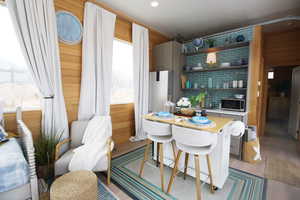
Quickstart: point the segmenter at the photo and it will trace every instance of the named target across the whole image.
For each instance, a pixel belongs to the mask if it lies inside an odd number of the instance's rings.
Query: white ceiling
[[[179,33],[187,39],[195,36],[199,36],[224,31],[239,27],[282,17],[300,15],[300,0],[156,0],[159,2],[159,6],[155,8],[151,7],[150,4],[151,0],[97,0],[116,10],[120,11],[142,23],[147,25],[163,33],[172,37]]]

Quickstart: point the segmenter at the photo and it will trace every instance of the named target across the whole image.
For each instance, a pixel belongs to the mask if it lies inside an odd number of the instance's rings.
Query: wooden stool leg
[[[160,146],[158,142],[157,145],[157,149],[156,153],[157,151],[156,160],[156,167],[160,166],[159,165],[159,148]]]
[[[174,160],[175,162],[176,158],[176,152],[175,141],[172,141],[171,143],[173,152]]]
[[[163,148],[163,144],[161,143],[159,143],[160,147],[159,146],[160,152],[159,150],[160,164],[160,168],[161,184],[161,188],[164,193],[164,159],[163,161],[164,157]]]
[[[176,153],[176,147],[174,139],[171,143],[173,152],[174,162],[174,167],[175,167]],[[177,175],[178,171],[177,169],[176,173]]]
[[[107,185],[110,185],[111,181],[111,156],[112,158],[111,153],[109,150],[107,157],[108,155],[107,159],[108,157],[108,163],[107,178]]]
[[[211,193],[214,193],[213,181],[212,174],[211,164],[210,157],[209,155],[206,155],[208,169],[209,173],[210,183],[210,189]]]
[[[152,141],[148,139],[147,142],[146,148],[144,154],[144,160],[142,162],[139,175],[141,178],[144,169],[144,165],[147,160],[148,160],[148,156],[150,145]]]
[[[172,173],[168,186],[167,193],[169,193],[171,189],[171,187],[174,181],[174,179],[176,175],[178,165],[182,151],[180,149],[177,154],[174,167],[172,171]]]
[[[195,164],[196,182],[196,194],[197,198],[195,199],[200,200],[201,200],[201,191],[200,176],[200,170],[199,155],[194,155]]]
[[[188,166],[189,154],[190,153],[185,153],[185,160],[184,173],[184,181],[186,179],[186,175]]]

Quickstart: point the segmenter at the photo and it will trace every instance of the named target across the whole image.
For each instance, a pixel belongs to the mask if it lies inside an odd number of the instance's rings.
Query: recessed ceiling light
[[[158,1],[151,1],[150,5],[153,7],[158,7],[159,3]]]

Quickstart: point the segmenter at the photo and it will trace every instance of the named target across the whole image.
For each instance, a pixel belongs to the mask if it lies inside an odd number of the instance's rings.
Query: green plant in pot
[[[192,96],[190,97],[190,101],[192,106],[195,107],[200,104],[200,107],[203,108],[205,103],[206,92],[201,92],[196,96]]]
[[[208,39],[206,40],[206,44],[207,44],[209,48],[213,48],[215,45],[215,40],[213,39]]]
[[[35,155],[37,166],[37,170],[38,176],[39,178],[43,178],[47,180],[54,178],[54,171],[55,153],[57,144],[60,142],[63,132],[63,130],[56,133],[51,134],[47,135],[45,133],[41,133],[40,137],[36,140],[34,145],[35,149]]]

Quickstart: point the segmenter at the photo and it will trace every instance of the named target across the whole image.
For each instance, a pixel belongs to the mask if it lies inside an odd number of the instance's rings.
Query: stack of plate
[[[169,118],[173,116],[174,115],[169,112],[158,112],[154,114],[158,117],[165,118]]]
[[[210,120],[206,117],[199,116],[195,116],[194,118],[193,116],[191,120],[190,118],[190,122],[195,123],[193,124],[203,125],[207,125],[211,123],[212,121]]]

